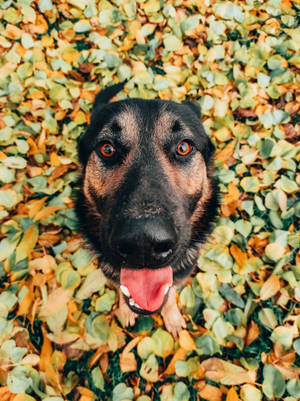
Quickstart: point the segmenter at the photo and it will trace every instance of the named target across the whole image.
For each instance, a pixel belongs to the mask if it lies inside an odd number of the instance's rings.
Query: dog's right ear
[[[126,81],[123,81],[123,82],[113,85],[101,90],[102,91],[98,92],[95,98],[92,111],[100,107],[103,105],[107,104],[114,96],[124,88]]]

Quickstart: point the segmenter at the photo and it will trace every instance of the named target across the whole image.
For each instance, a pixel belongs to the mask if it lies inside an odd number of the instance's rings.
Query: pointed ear
[[[197,103],[192,102],[188,101],[184,101],[183,104],[187,105],[197,116],[199,118],[201,118],[201,108],[199,104]]]
[[[127,81],[123,81],[123,82],[113,85],[101,90],[102,91],[98,92],[95,98],[92,111],[99,107],[100,106],[106,104],[119,92],[123,89],[126,82]]]

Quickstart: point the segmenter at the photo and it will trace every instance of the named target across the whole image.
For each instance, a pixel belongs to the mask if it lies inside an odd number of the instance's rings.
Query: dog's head
[[[131,308],[137,313],[148,313],[160,309],[164,303],[170,286],[190,274],[196,262],[199,248],[210,232],[218,204],[216,186],[212,178],[212,157],[215,149],[204,130],[200,121],[200,110],[194,103],[180,104],[174,102],[159,100],[128,99],[110,103],[107,102],[124,86],[119,84],[101,91],[96,97],[90,124],[78,145],[79,157],[82,168],[79,193],[76,207],[81,229],[93,249],[99,256],[100,265],[108,278],[119,284]]]

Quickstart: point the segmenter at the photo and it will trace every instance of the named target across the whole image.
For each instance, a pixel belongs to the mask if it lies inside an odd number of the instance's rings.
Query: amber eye
[[[180,156],[187,156],[192,150],[193,149],[191,144],[190,143],[186,141],[183,141],[179,143],[176,149],[176,153]]]
[[[100,152],[103,157],[109,158],[115,155],[115,148],[109,143],[103,143],[100,148]]]

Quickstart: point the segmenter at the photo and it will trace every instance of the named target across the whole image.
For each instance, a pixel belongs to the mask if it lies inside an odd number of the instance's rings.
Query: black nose
[[[177,239],[175,231],[172,225],[165,218],[156,216],[152,218],[128,219],[118,227],[112,239],[112,247],[126,263],[135,267],[153,267],[160,266],[169,260],[173,253],[176,245]]]

